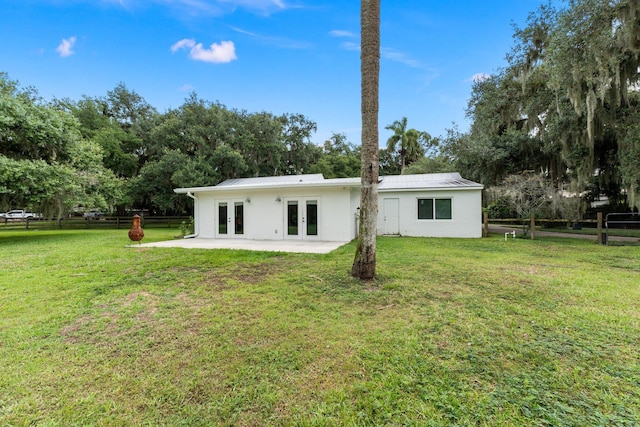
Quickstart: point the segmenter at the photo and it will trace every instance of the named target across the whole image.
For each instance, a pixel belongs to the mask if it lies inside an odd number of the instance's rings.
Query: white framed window
[[[452,220],[452,198],[417,198],[417,218],[420,220]]]

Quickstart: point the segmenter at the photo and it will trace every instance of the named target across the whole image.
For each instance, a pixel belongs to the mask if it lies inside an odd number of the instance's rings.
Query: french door
[[[244,202],[240,200],[231,200],[227,201],[217,201],[217,215],[216,236],[219,238],[243,238],[245,233],[244,214]]]
[[[319,198],[290,198],[285,200],[285,238],[290,239],[309,240],[320,239],[319,202]]]

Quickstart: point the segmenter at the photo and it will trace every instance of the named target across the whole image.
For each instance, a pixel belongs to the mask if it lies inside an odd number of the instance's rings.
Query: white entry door
[[[384,198],[383,201],[383,210],[384,220],[383,233],[386,235],[399,235],[399,198]]]
[[[311,240],[320,238],[319,198],[287,198],[284,203],[285,213],[285,222],[284,227],[286,239]]]
[[[243,238],[245,233],[244,214],[244,201],[240,200],[230,200],[226,201],[217,201],[217,221],[216,236],[219,238]]]

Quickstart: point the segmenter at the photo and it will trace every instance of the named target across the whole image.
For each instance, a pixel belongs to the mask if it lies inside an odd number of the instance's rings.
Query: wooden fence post
[[[483,212],[483,231],[482,233],[483,237],[489,237],[489,224],[488,220],[489,220],[488,216],[488,212]]]
[[[603,213],[598,211],[597,216],[597,243],[600,244],[604,244],[603,233],[602,234],[603,222]]]
[[[530,221],[530,232],[531,240],[535,240],[535,212],[531,212]]]

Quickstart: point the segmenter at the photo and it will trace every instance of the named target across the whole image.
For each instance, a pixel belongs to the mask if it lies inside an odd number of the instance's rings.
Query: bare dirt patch
[[[60,335],[66,342],[78,344],[84,343],[104,347],[117,346],[119,342],[134,339],[144,339],[151,344],[159,344],[182,339],[203,329],[202,319],[203,313],[214,302],[210,298],[197,296],[196,288],[217,291],[233,288],[242,283],[254,285],[264,282],[268,277],[285,272],[291,263],[285,259],[272,262],[253,264],[237,264],[230,266],[209,268],[203,267],[173,268],[169,271],[174,275],[184,276],[185,282],[180,282],[179,286],[183,291],[173,295],[156,295],[147,291],[136,291],[119,298],[109,303],[98,306],[94,313],[80,317],[60,331]],[[150,271],[145,274],[146,278],[151,279],[158,275],[163,275],[163,271]]]
[[[264,282],[267,278],[284,272],[291,267],[291,261],[279,260],[276,262],[253,264],[238,264],[226,269],[214,269],[206,270],[204,277],[199,283],[206,284],[212,288],[219,289],[231,288],[236,283],[244,283],[254,285]]]
[[[154,316],[158,311],[160,297],[144,291],[138,291],[127,295],[123,298],[114,303],[100,306],[102,310],[94,315],[86,315],[79,318],[70,325],[61,330],[60,334],[66,342],[75,343],[88,343],[97,344],[109,342],[133,334],[154,323]]]

